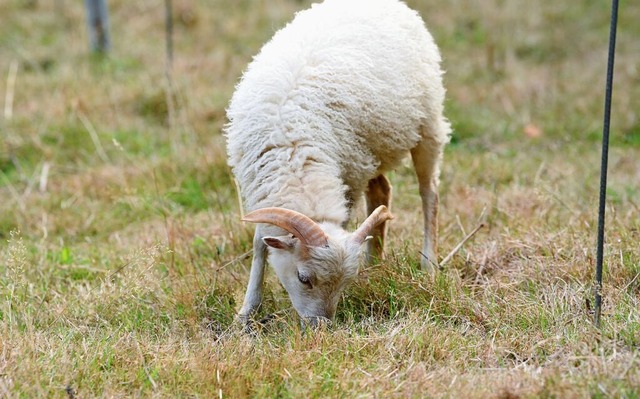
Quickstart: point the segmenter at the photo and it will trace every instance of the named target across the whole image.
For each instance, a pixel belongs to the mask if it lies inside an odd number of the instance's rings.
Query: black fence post
[[[603,132],[601,170],[598,217],[597,248],[595,298],[595,303],[594,322],[597,327],[600,323],[602,296],[603,262],[605,222],[607,177],[610,124],[611,104],[613,85],[613,80],[618,10],[618,0],[612,0],[609,45],[608,61],[606,81]]]

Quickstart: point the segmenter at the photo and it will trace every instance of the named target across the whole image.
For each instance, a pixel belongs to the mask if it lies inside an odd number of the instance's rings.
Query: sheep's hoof
[[[275,318],[275,315],[269,314],[259,320],[255,320],[254,318],[249,315],[237,315],[236,321],[242,326],[242,333],[252,336],[256,336],[269,322]]]
[[[242,327],[242,334],[248,335],[254,337],[259,333],[260,328],[259,324],[251,316],[247,315],[238,315],[236,319],[238,324]]]
[[[433,256],[429,257],[422,252],[420,252],[421,258],[421,267],[422,271],[425,271],[432,276],[435,276],[436,272],[442,270],[437,260],[437,257]]]

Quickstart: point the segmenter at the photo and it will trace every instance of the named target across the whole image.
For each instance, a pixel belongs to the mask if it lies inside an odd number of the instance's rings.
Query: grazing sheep
[[[255,230],[253,259],[246,296],[238,316],[246,321],[261,303],[266,256],[287,291],[296,310],[303,319],[333,319],[341,292],[356,277],[362,245],[367,241],[367,261],[382,257],[386,223],[390,218],[391,186],[383,173],[393,168],[410,151],[418,180],[424,218],[423,268],[433,273],[437,265],[437,227],[439,166],[444,145],[449,141],[450,127],[443,114],[444,90],[438,49],[419,15],[397,0],[326,0],[298,13],[292,22],[276,33],[249,65],[237,87],[227,111],[229,122],[225,129],[229,159],[249,213],[243,220],[259,224]],[[346,232],[345,227],[364,193],[369,216],[354,233]]]

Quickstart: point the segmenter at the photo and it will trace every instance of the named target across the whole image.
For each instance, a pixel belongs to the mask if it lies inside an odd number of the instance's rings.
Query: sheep
[[[421,265],[432,274],[437,268],[437,228],[439,172],[443,149],[450,137],[450,125],[443,113],[444,90],[438,49],[420,16],[399,0],[326,0],[299,13],[264,46],[248,66],[237,86],[227,109],[228,124],[224,127],[229,161],[248,212],[242,220],[257,224],[253,241],[253,257],[245,299],[238,316],[247,323],[261,303],[266,259],[270,263],[302,321],[333,320],[342,291],[357,277],[361,252],[365,252],[368,263],[382,258],[391,197],[391,186],[384,174],[398,165],[406,154],[410,152],[417,177],[422,204],[424,231]],[[345,229],[364,194],[368,217],[353,233]]]

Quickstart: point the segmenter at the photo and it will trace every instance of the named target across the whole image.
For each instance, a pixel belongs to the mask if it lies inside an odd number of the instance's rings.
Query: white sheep
[[[293,21],[276,33],[249,65],[237,87],[227,111],[229,122],[225,128],[229,161],[240,187],[248,213],[243,220],[258,223],[253,242],[253,258],[245,300],[238,316],[246,321],[261,303],[266,256],[289,295],[294,307],[304,320],[333,319],[342,290],[357,277],[359,258],[364,241],[368,241],[366,252],[368,261],[382,257],[386,223],[390,219],[391,185],[383,174],[396,166],[410,151],[418,180],[424,218],[423,268],[433,273],[437,265],[437,227],[439,168],[444,145],[449,141],[450,126],[443,114],[444,89],[438,49],[419,15],[398,0],[327,0],[297,14]],[[369,216],[354,233],[344,229],[364,192]]]

